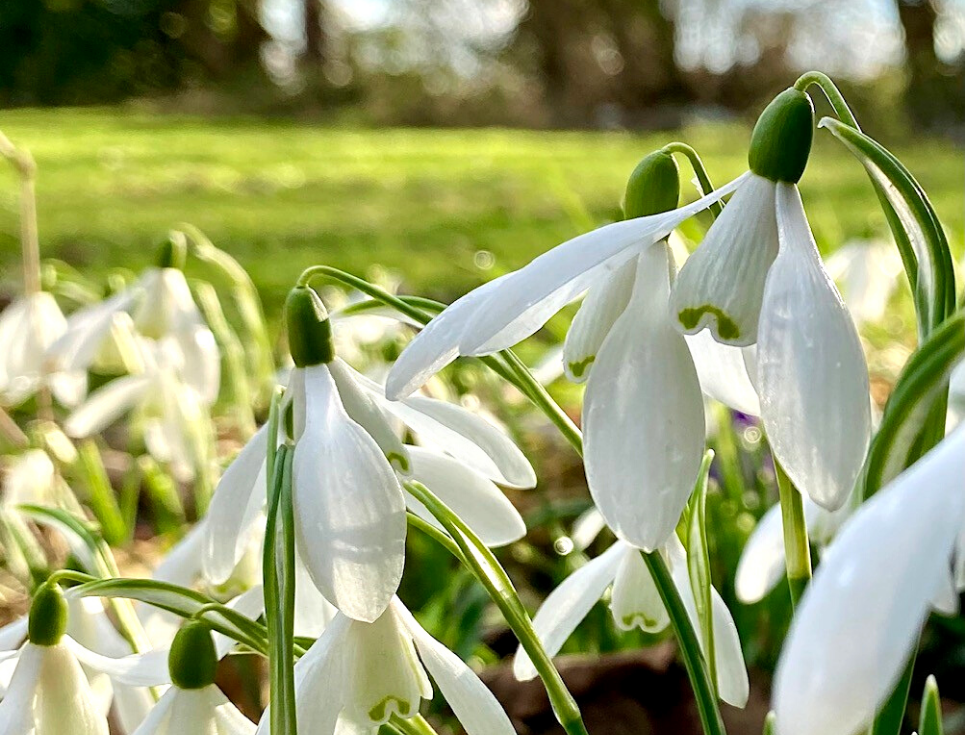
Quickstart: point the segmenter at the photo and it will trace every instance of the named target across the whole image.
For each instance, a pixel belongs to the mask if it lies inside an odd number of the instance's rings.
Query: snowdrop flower
[[[183,381],[180,373],[169,360],[170,354],[160,345],[154,345],[142,340],[141,353],[145,369],[144,373],[116,378],[94,392],[68,416],[64,424],[64,432],[75,438],[84,438],[100,432],[126,413],[135,410],[143,421],[145,443],[150,454],[157,460],[168,465],[178,480],[189,481],[194,477],[201,459],[198,455],[199,440],[207,417],[205,407],[198,393]]]
[[[149,681],[153,684],[172,684],[133,735],[250,735],[257,728],[224,695],[214,683],[217,664],[223,654],[219,653],[209,628],[201,621],[188,621],[181,627],[168,651],[163,651],[164,660],[157,656],[157,652],[141,656],[132,656],[119,660],[90,658],[91,664],[113,672],[116,677],[138,683]],[[137,668],[130,664],[133,659]]]
[[[57,473],[54,464],[47,453],[40,449],[29,449],[21,454],[5,458],[0,507],[5,510],[15,510],[18,505],[30,504],[54,507],[66,505],[73,509],[77,507],[76,501],[67,487]]]
[[[82,398],[86,389],[86,376],[81,370],[49,371],[44,364],[45,351],[67,330],[67,322],[53,296],[46,292],[40,291],[15,300],[0,315],[0,404],[11,406],[19,405],[45,385],[49,387],[57,400],[67,406],[73,406]]]
[[[695,482],[703,452],[705,422],[695,355],[702,358],[706,391],[725,400],[742,399],[737,408],[755,410],[756,400],[741,354],[708,340],[693,340],[691,346],[676,330],[666,307],[675,272],[666,239],[676,225],[740,186],[746,176],[689,206],[674,210],[679,196],[679,173],[671,154],[660,151],[643,159],[629,180],[624,208],[629,219],[609,225],[555,247],[523,268],[488,284],[460,299],[425,327],[411,342],[388,377],[387,394],[392,399],[406,395],[458,355],[485,355],[512,345],[530,335],[563,306],[587,290],[587,296],[568,333],[564,347],[564,367],[571,380],[588,380],[583,410],[586,471],[591,494],[615,534],[632,544],[651,551],[663,545],[672,533]],[[750,397],[735,395],[746,388]],[[741,373],[736,380],[730,368]]]
[[[841,286],[844,299],[850,313],[859,329],[864,323],[875,323],[883,318],[890,299],[898,285],[898,278],[902,271],[901,258],[896,248],[888,242],[878,240],[858,241],[847,242],[826,260],[825,267],[830,276]]]
[[[162,247],[159,267],[147,268],[133,284],[102,302],[75,312],[68,321],[66,332],[50,346],[47,352],[48,363],[61,370],[87,370],[106,346],[120,314],[131,314],[135,331],[142,337],[162,343],[167,361],[176,367],[185,382],[192,387],[206,405],[212,404],[217,396],[220,383],[220,354],[211,330],[207,327],[193,298],[183,272],[183,254],[172,241]]]
[[[427,673],[431,676],[468,735],[513,735],[514,731],[508,717],[493,695],[465,663],[425,631],[397,598],[393,598],[384,613],[371,623],[356,621],[341,613],[295,666],[295,690],[299,730],[319,735],[351,732],[360,735],[374,735],[393,715],[407,719],[418,714],[421,700],[432,698],[433,690]],[[267,711],[258,728],[259,735],[268,735],[269,717]]]
[[[656,586],[638,549],[618,540],[606,551],[570,575],[546,599],[533,619],[534,627],[548,653],[553,656],[611,586],[610,609],[615,623],[620,630],[629,631],[637,628],[650,633],[659,633],[671,623]],[[736,626],[725,604],[717,591],[712,589],[712,602],[715,656],[720,697],[728,703],[742,708],[746,703],[749,693],[749,682]],[[674,582],[696,630],[701,629],[689,576],[685,549],[674,533],[662,553],[667,561]],[[514,659],[514,674],[520,681],[531,680],[538,673],[524,650],[519,648]]]
[[[794,618],[775,676],[774,706],[780,735],[807,735],[821,733],[854,733],[867,726],[898,680],[934,601],[952,597],[951,563],[956,540],[965,525],[965,430],[961,427],[859,508],[824,556]]]
[[[28,639],[19,650],[16,665],[4,698],[0,703],[0,735],[60,735],[68,732],[74,735],[108,735],[107,718],[97,702],[74,651],[79,647],[65,632],[67,625],[67,604],[60,589],[54,585],[42,586],[33,600],[28,626]]]
[[[737,568],[735,580],[735,589],[738,600],[746,604],[753,604],[763,599],[785,576],[786,564],[781,507],[779,503],[773,506],[762,516],[744,547]],[[852,512],[851,501],[835,511],[828,511],[815,503],[805,494],[803,501],[805,522],[811,543],[824,547],[830,544],[835,534]]]
[[[292,411],[295,445],[293,473],[297,552],[323,596],[350,617],[370,623],[381,615],[398,586],[404,559],[406,497],[399,479],[426,479],[426,485],[467,513],[467,520],[493,530],[492,542],[507,543],[523,534],[522,522],[491,482],[524,488],[536,484],[533,469],[508,437],[488,422],[454,405],[417,396],[400,403],[387,402],[381,388],[354,371],[334,355],[330,323],[319,297],[307,287],[292,290],[286,305],[290,347],[294,362],[285,399]],[[240,557],[261,516],[266,498],[265,459],[269,437],[265,426],[248,443],[222,477],[211,504],[203,560],[206,578],[223,582]],[[401,421],[445,451],[442,455],[404,445],[393,421]]]
[[[796,185],[806,166],[813,133],[813,108],[805,93],[789,88],[767,107],[754,130],[749,157],[751,172],[743,177],[729,204],[681,270],[670,300],[678,328],[691,335],[707,327],[716,341],[737,346],[757,345],[757,384],[761,405],[761,416],[773,452],[793,482],[819,504],[831,510],[844,504],[861,469],[870,437],[871,425],[868,373],[862,348],[852,319],[821,262]]]

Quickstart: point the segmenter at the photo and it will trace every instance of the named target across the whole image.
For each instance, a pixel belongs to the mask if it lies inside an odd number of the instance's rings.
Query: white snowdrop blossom
[[[83,438],[98,433],[129,412],[135,412],[143,427],[145,444],[150,454],[158,461],[168,465],[177,479],[187,482],[194,477],[203,459],[198,453],[207,420],[206,408],[199,393],[184,381],[182,373],[170,361],[171,353],[165,349],[164,343],[154,344],[141,340],[140,353],[144,367],[143,373],[116,378],[90,394],[64,421],[64,430],[70,437]]]
[[[297,301],[305,298],[316,329],[331,330],[320,301],[311,289],[297,288],[289,298],[289,330],[296,367],[292,370],[283,403],[292,410],[295,447],[293,479],[297,553],[323,596],[349,617],[369,622],[379,617],[398,587],[403,565],[407,499],[414,512],[425,515],[425,510],[403,491],[401,480],[418,479],[466,514],[466,521],[496,546],[515,540],[526,532],[521,519],[492,482],[523,488],[535,485],[534,470],[513,442],[494,425],[457,406],[418,395],[398,403],[387,401],[381,387],[355,372],[329,349],[325,360],[310,364],[299,337],[291,338],[293,322],[299,321]],[[225,580],[240,559],[262,517],[266,499],[265,463],[269,430],[264,426],[248,443],[222,477],[211,504],[203,553],[204,575],[216,584]],[[400,422],[442,451],[414,448],[403,445],[398,426]]]
[[[533,619],[533,625],[547,653],[555,655],[597,602],[611,589],[610,608],[616,626],[625,632],[637,628],[649,633],[661,632],[671,623],[655,583],[638,549],[618,540],[606,551],[567,577],[545,600]],[[744,707],[749,695],[749,681],[736,626],[725,604],[716,589],[712,589],[712,615],[714,630],[714,644],[719,693],[722,700],[737,707]],[[673,580],[695,629],[701,629],[688,571],[686,552],[675,533],[661,552],[667,561]],[[521,681],[533,679],[538,673],[525,651],[519,648],[514,659],[514,675]]]
[[[178,372],[183,382],[192,387],[205,405],[211,405],[217,397],[220,384],[220,353],[212,332],[204,322],[182,271],[176,267],[148,268],[133,284],[101,302],[75,312],[68,320],[66,331],[47,349],[47,361],[53,368],[67,371],[87,370],[110,344],[110,338],[118,323],[117,315],[130,314],[136,335],[159,343],[166,362]]]
[[[471,669],[458,657],[426,632],[397,598],[393,598],[384,613],[371,623],[355,621],[340,612],[332,623],[295,666],[295,692],[299,730],[319,735],[351,732],[360,735],[373,735],[394,715],[406,719],[418,714],[421,701],[433,697],[429,674],[468,735],[511,735],[515,732],[508,717],[493,695]],[[269,712],[265,712],[258,729],[259,735],[268,735]]]
[[[879,240],[856,240],[844,244],[826,259],[825,267],[832,279],[838,283],[849,312],[859,329],[863,324],[879,322],[884,316],[890,299],[897,288],[902,269],[901,256],[893,244]]]
[[[2,493],[0,497],[0,508],[12,510],[20,505],[31,504],[55,507],[64,505],[64,499],[73,499],[69,490],[58,475],[50,456],[43,449],[29,449],[21,454],[4,458]]]
[[[957,540],[965,524],[965,428],[960,427],[906,471],[862,505],[846,524],[825,555],[795,615],[777,668],[773,701],[780,735],[803,735],[856,732],[867,726],[898,680],[928,614],[937,601],[955,600],[952,560]]]
[[[796,185],[806,163],[813,129],[813,112],[807,95],[790,89],[778,97],[761,116],[751,145],[751,168],[695,253],[683,265],[670,298],[678,328],[690,335],[708,328],[716,341],[737,346],[757,345],[755,373],[763,423],[773,452],[793,483],[829,511],[841,507],[850,493],[863,463],[871,432],[868,368],[854,322],[821,262]],[[798,162],[764,157],[769,144],[782,153],[787,149],[803,154]],[[773,130],[773,118],[783,116],[784,130]]]
[[[77,405],[86,391],[86,375],[77,369],[49,370],[45,364],[45,351],[67,330],[67,322],[51,293],[40,291],[16,300],[0,313],[0,405],[17,406],[45,386],[49,387],[55,398],[66,406]]]

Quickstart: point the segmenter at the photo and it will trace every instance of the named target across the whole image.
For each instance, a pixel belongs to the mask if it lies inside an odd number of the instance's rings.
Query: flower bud
[[[29,613],[28,628],[28,640],[33,644],[40,646],[53,646],[59,643],[66,630],[68,618],[68,605],[60,586],[55,583],[46,582],[39,589],[33,599]]]
[[[180,628],[173,641],[168,658],[169,671],[172,683],[180,689],[187,690],[204,688],[214,683],[216,673],[218,658],[213,638],[209,627],[201,620],[189,620]]]
[[[309,287],[299,286],[290,291],[285,304],[285,315],[290,353],[296,366],[300,368],[329,363],[335,358],[335,352],[330,322],[325,307],[316,292]]]
[[[174,268],[179,270],[183,270],[186,262],[187,250],[187,245],[183,233],[177,232],[172,232],[158,247],[156,262],[158,267],[163,268]]]
[[[809,157],[813,136],[814,112],[810,97],[800,90],[789,88],[775,97],[761,114],[753,130],[748,158],[750,170],[757,175],[775,182],[797,183],[803,174]]]
[[[625,192],[623,205],[624,215],[627,219],[651,215],[673,210],[678,206],[680,185],[678,167],[671,153],[657,151],[643,158],[630,175]]]

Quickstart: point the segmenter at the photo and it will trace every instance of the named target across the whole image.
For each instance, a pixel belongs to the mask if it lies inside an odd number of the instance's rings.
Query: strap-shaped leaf
[[[881,425],[872,443],[865,468],[864,495],[866,499],[915,461],[942,437],[925,435],[933,424],[944,428],[945,401],[950,373],[965,353],[965,312],[959,312],[944,322],[912,356],[904,368],[886,405]],[[932,420],[940,412],[942,421],[938,422]]]
[[[826,128],[846,146],[865,168],[874,185],[898,246],[914,294],[920,339],[924,339],[955,310],[955,289],[953,264],[947,241],[935,211],[923,189],[903,164],[890,152],[874,140],[858,130],[836,119],[825,117],[818,126]]]
[[[926,681],[922,698],[922,703],[918,731],[919,735],[943,735],[942,711],[938,687],[935,677],[930,675]]]

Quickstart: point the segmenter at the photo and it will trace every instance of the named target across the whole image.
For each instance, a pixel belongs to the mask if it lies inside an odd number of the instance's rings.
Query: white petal
[[[486,354],[510,347],[534,333],[554,314],[588,288],[594,281],[604,278],[632,258],[638,250],[666,237],[679,224],[737,188],[745,177],[741,177],[689,205],[664,213],[613,223],[576,237],[539,256],[528,265],[510,275],[471,315],[459,344],[460,354],[477,355]]]
[[[142,291],[137,283],[100,303],[75,312],[67,319],[67,331],[50,346],[47,354],[53,370],[73,371],[78,370],[85,370],[89,367],[108,335],[113,324],[115,314],[130,308]]]
[[[328,367],[337,387],[340,400],[349,417],[363,428],[377,443],[390,463],[398,470],[407,474],[411,470],[407,450],[395,428],[391,424],[375,397],[361,387],[354,377],[354,371],[337,357]]]
[[[767,282],[764,311],[761,316],[758,368],[762,418],[773,452],[795,485],[822,506],[834,510],[845,502],[863,465],[871,429],[869,381],[865,359],[856,329],[831,281],[823,269],[795,185],[778,185],[777,207],[781,249]]]
[[[0,651],[6,651],[18,649],[24,641],[27,635],[29,620],[26,615],[0,628]]]
[[[605,519],[595,506],[591,506],[588,510],[584,511],[574,522],[570,533],[570,537],[576,549],[582,551],[586,550],[599,535],[606,526]]]
[[[153,579],[185,587],[193,587],[198,580],[202,565],[201,552],[208,533],[209,520],[210,516],[207,516],[197,524],[176,544],[169,550],[152,575]]]
[[[184,361],[181,370],[183,380],[189,386],[194,389],[205,405],[212,405],[217,399],[220,387],[221,369],[221,358],[217,343],[211,330],[202,324],[195,324],[174,334],[182,353]]]
[[[602,596],[613,581],[622,558],[627,552],[627,546],[616,542],[605,552],[568,576],[544,601],[533,620],[535,630],[547,653],[552,656],[558,652],[563,644]],[[519,647],[514,659],[513,669],[515,677],[522,682],[537,677],[537,672],[526,652]]]
[[[69,415],[64,424],[64,430],[69,436],[79,438],[87,437],[104,429],[146,397],[154,384],[153,378],[146,375],[120,377],[111,381],[91,394],[85,402]]]
[[[409,395],[420,387],[432,376],[454,360],[459,354],[459,342],[467,321],[483,301],[507,278],[507,274],[472,291],[454,302],[425,326],[410,342],[396,361],[386,381],[386,395],[393,401]]]
[[[314,581],[325,597],[349,617],[369,622],[379,618],[398,587],[403,569],[406,526],[404,498],[396,476],[375,441],[345,413],[330,373],[325,365],[304,369],[306,403],[304,432],[296,443],[293,469],[296,535],[299,551]]]
[[[337,719],[344,704],[343,700],[350,683],[345,680],[346,635],[353,621],[343,614],[339,614],[295,666],[295,684],[298,726],[301,732],[323,735],[334,732]],[[267,709],[259,726],[259,732],[268,735],[267,723],[269,713]]]
[[[764,598],[785,576],[785,556],[781,507],[777,503],[763,515],[744,547],[737,569],[735,581],[735,589],[738,599],[745,604],[753,604]]]
[[[170,733],[170,721],[172,717],[172,710],[181,692],[178,688],[172,687],[165,692],[147,717],[132,735],[175,735],[175,733]]]
[[[149,689],[141,687],[132,687],[114,682],[112,683],[114,695],[113,706],[122,733],[132,733],[143,723],[156,707],[156,703]]]
[[[647,250],[639,259],[634,295],[604,343],[587,384],[583,412],[586,474],[592,498],[616,535],[632,545],[651,551],[663,545],[674,529],[696,480],[704,449],[704,410],[697,374],[685,340],[670,324],[666,309],[669,284],[667,247],[663,243]]]
[[[452,403],[420,396],[414,396],[399,402],[387,402],[384,407],[393,413],[420,437],[502,485],[520,488],[534,487],[537,480],[532,466],[518,447],[502,430],[484,418]]]
[[[217,486],[206,517],[205,541],[201,557],[205,578],[213,584],[222,584],[228,579],[250,543],[249,533],[266,502],[267,492],[267,482],[265,466],[269,426],[265,425],[252,437],[228,467]]]
[[[68,732],[74,735],[109,735],[108,721],[95,702],[87,678],[70,649],[64,645],[55,645],[45,649],[42,655],[41,671],[34,702],[35,735],[62,735]]]
[[[69,637],[64,637],[64,644],[79,661],[91,669],[108,675],[119,682],[133,686],[155,686],[171,683],[168,662],[169,649],[154,649],[145,653],[133,654],[117,658],[102,655],[86,648]]]
[[[744,347],[757,341],[758,324],[767,273],[778,252],[778,240],[774,206],[775,183],[750,173],[707,233],[702,243],[682,267],[671,297],[671,312],[675,315],[678,328],[693,335],[707,326],[712,332],[715,340]]]
[[[563,359],[564,371],[569,380],[579,383],[585,381],[601,346],[611,327],[626,307],[631,295],[635,276],[635,262],[625,264],[609,276],[591,286],[567,333],[564,344]]]
[[[733,706],[743,708],[746,704],[749,697],[749,678],[736,625],[730,612],[717,590],[712,588],[712,610],[715,656],[719,697],[725,702]]]
[[[965,430],[958,430],[859,508],[826,553],[796,613],[776,672],[774,703],[781,735],[802,735],[854,732],[867,725],[898,679],[910,652],[914,649],[931,602],[949,572],[952,548],[965,516],[965,495],[961,493],[965,467]]]
[[[701,388],[705,394],[732,409],[751,416],[760,416],[760,404],[755,384],[747,365],[753,365],[756,373],[756,347],[738,347],[722,344],[715,340],[709,331],[702,331],[686,337],[697,372]]]
[[[899,252],[892,244],[881,241],[856,241],[840,247],[825,261],[830,276],[842,286],[845,302],[851,315],[859,327],[866,322],[878,322],[884,315],[891,296],[894,292],[902,269],[902,264]]]
[[[418,447],[410,447],[409,451],[412,462],[412,478],[424,484],[463,520],[467,523],[486,545],[492,547],[504,546],[522,538],[526,533],[525,523],[517,510],[496,486],[485,477],[459,462],[436,452]],[[418,516],[439,528],[438,522],[419,501],[407,493],[406,504]]]
[[[295,593],[294,632],[296,636],[319,637],[335,617],[338,611],[329,601],[324,598],[312,581],[307,569],[295,550],[295,579],[296,589]]]
[[[405,610],[405,615],[400,614],[415,642],[420,658],[461,725],[468,735],[515,735],[515,731],[506,713],[491,692],[473,671],[455,654],[431,636]]]
[[[32,735],[34,724],[33,719],[34,711],[33,704],[43,669],[45,648],[26,643],[21,650],[11,679],[3,699],[0,703],[0,735]]]
[[[639,551],[627,545],[627,552],[622,559],[613,584],[610,607],[616,625],[621,629],[627,631],[637,627],[646,632],[655,633],[662,631],[669,625],[670,620],[654,581]]]

